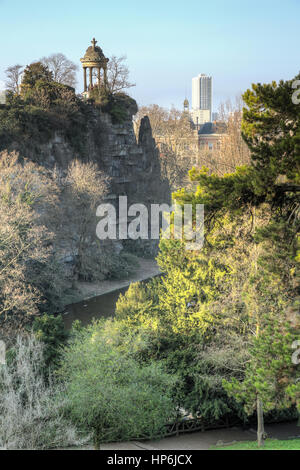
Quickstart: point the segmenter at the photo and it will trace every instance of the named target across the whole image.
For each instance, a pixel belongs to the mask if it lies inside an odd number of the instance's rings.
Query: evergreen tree
[[[299,293],[298,269],[299,265],[298,250],[299,230],[300,155],[299,148],[300,124],[300,107],[292,102],[292,81],[254,86],[244,94],[243,98],[247,106],[244,110],[242,127],[244,138],[251,151],[251,165],[237,168],[235,172],[221,177],[209,173],[207,169],[191,171],[191,179],[199,184],[194,195],[183,190],[174,195],[178,203],[204,204],[206,212],[206,243],[211,245],[212,234],[217,224],[224,223],[224,217],[238,217],[241,213],[248,214],[252,221],[251,231],[254,260],[248,283],[245,284],[244,298],[249,317],[253,318],[255,324],[250,364],[246,370],[246,375],[241,387],[245,387],[245,399],[253,404],[253,397],[256,397],[258,417],[261,418],[263,409],[285,403],[282,395],[278,395],[278,401],[274,399],[274,390],[278,391],[282,370],[285,370],[284,381],[290,385],[291,395],[297,400],[297,394],[293,385],[296,370],[291,365],[292,343],[287,329],[281,329],[281,342],[277,343],[275,332],[271,334],[269,329],[288,320],[287,313],[289,307],[298,303]],[[257,212],[264,210],[265,220],[257,224]],[[269,314],[269,328],[264,328],[264,314]],[[285,349],[277,357],[277,345]],[[260,443],[263,433],[260,425],[258,438]],[[251,382],[253,391],[252,397],[249,386]],[[240,393],[236,390],[236,397],[241,398]],[[294,334],[299,333],[299,329],[294,328]],[[277,359],[272,363],[273,353]]]
[[[22,88],[22,94],[29,88],[34,88],[38,81],[49,82],[53,81],[53,76],[52,72],[48,68],[48,67],[44,65],[40,62],[36,62],[29,65],[25,68],[21,86]]]

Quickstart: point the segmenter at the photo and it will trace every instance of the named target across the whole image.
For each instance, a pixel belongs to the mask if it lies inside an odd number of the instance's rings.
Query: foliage
[[[9,148],[12,143],[23,153],[27,149],[39,144],[48,142],[55,132],[63,130],[75,149],[81,149],[85,141],[86,135],[86,118],[89,110],[79,99],[75,94],[75,90],[68,86],[54,81],[51,72],[42,63],[34,63],[26,68],[21,86],[21,95],[9,93],[7,97],[6,104],[0,111],[0,150]]]
[[[19,95],[19,85],[20,71],[18,67],[8,72],[11,84],[5,105],[0,110],[0,150],[13,148],[23,154],[30,148],[34,154],[39,144],[47,143],[56,132],[63,132],[76,152],[84,153],[88,134],[87,129],[87,122],[91,123],[89,129],[98,135],[99,131],[91,122],[90,117],[94,110],[76,96],[74,88],[68,85],[74,84],[74,71],[66,58],[56,54],[26,67],[21,85]],[[136,102],[121,90],[112,92],[101,89],[100,95],[97,87],[92,92],[91,100],[100,105],[102,110],[110,114],[114,123],[118,124],[123,122],[137,112]],[[39,154],[35,158],[39,160]]]
[[[291,363],[292,343],[299,333],[299,323],[288,324],[288,311],[297,308],[298,282],[299,199],[298,194],[299,150],[298,141],[300,108],[292,103],[292,81],[269,85],[256,85],[243,96],[248,107],[243,114],[243,134],[252,154],[250,164],[237,167],[233,173],[217,175],[205,168],[192,170],[189,175],[197,188],[193,191],[184,188],[172,195],[178,204],[205,204],[205,242],[202,251],[187,251],[184,242],[172,239],[161,241],[158,262],[163,274],[162,279],[144,287],[135,285],[117,304],[116,314],[119,321],[129,329],[136,331],[141,328],[145,337],[138,353],[141,360],[151,357],[165,361],[168,371],[180,373],[182,389],[176,397],[186,410],[211,419],[233,412],[242,416],[242,411],[236,399],[246,404],[247,413],[253,413],[254,403],[262,403],[265,410],[288,408],[300,398],[295,383],[297,368]]]
[[[225,389],[238,400],[244,403],[248,414],[252,414],[256,407],[257,396],[259,396],[263,404],[264,412],[281,408],[286,409],[290,407],[292,403],[291,398],[288,393],[287,387],[293,379],[295,381],[299,372],[291,360],[291,355],[292,351],[291,346],[296,337],[288,326],[284,324],[280,324],[278,320],[270,315],[264,319],[264,326],[260,325],[260,332],[258,336],[254,338],[250,350],[250,360],[247,364],[245,370],[245,374],[242,382],[232,379],[230,383],[224,383]]]
[[[245,370],[245,377],[240,377],[239,381],[232,379],[228,389],[236,398],[245,400],[249,413],[255,401],[262,403],[265,410],[275,407],[285,407],[289,402],[287,394],[288,386],[293,387],[296,370],[291,363],[292,341],[299,332],[296,327],[291,334],[285,324],[288,319],[287,314],[290,305],[296,301],[298,288],[297,275],[297,244],[299,225],[298,177],[299,167],[298,137],[299,129],[299,108],[292,103],[292,81],[264,85],[253,85],[252,91],[247,91],[243,97],[248,107],[244,112],[242,129],[245,140],[251,151],[251,165],[237,168],[235,172],[221,177],[214,174],[209,174],[208,169],[192,170],[191,178],[199,184],[195,195],[182,190],[175,195],[177,202],[182,203],[205,204],[208,230],[206,240],[210,244],[218,223],[224,225],[224,217],[239,218],[241,213],[249,213],[252,220],[250,244],[254,262],[249,267],[249,276],[243,290],[243,297],[250,322],[250,361]],[[261,220],[260,212],[264,210],[266,220]],[[267,314],[269,321],[265,320]]]
[[[126,253],[117,254],[111,241],[102,242],[96,238],[96,209],[107,193],[107,179],[98,169],[95,164],[73,161],[66,173],[48,170],[22,158],[16,153],[1,152],[0,157],[0,213],[2,220],[0,232],[0,321],[3,334],[13,337],[15,329],[24,329],[26,324],[30,325],[36,316],[42,313],[54,313],[62,310],[69,294],[74,293],[77,280],[102,280],[106,278],[125,277],[136,269],[137,263],[136,258]]]
[[[130,118],[137,112],[137,105],[134,99],[124,93],[119,92],[111,96],[107,105],[103,107],[103,111],[111,115],[113,123],[121,123]]]
[[[36,62],[29,65],[25,68],[24,73],[22,80],[22,94],[26,90],[30,88],[34,88],[39,81],[50,82],[53,80],[53,76],[52,72],[48,68],[48,67],[44,65],[40,62]]]
[[[297,185],[299,170],[299,154],[297,145],[299,129],[299,108],[292,103],[292,82],[288,81],[266,85],[253,85],[253,91],[249,91],[243,96],[249,108],[244,113],[243,129],[246,141],[251,150],[253,162],[250,174],[250,179],[252,186],[251,192],[255,197],[262,198],[269,203],[270,221],[268,225],[257,229],[255,240],[264,249],[258,260],[260,271],[252,277],[252,287],[248,293],[249,301],[253,295],[253,285],[257,293],[254,297],[257,312],[269,311],[267,320],[261,313],[257,321],[256,333],[251,352],[252,359],[246,369],[244,381],[238,384],[233,381],[228,387],[239,399],[243,399],[247,407],[252,402],[254,394],[261,399],[265,410],[274,407],[285,406],[290,399],[287,393],[295,389],[297,367],[291,363],[292,344],[299,333],[299,328],[285,325],[289,304],[295,302],[298,288],[297,275],[297,233],[299,229],[297,210]],[[297,394],[290,393],[297,403]],[[242,391],[247,389],[246,394]]]
[[[44,362],[42,345],[33,336],[24,339],[18,336],[13,357],[9,364],[0,366],[0,389],[1,393],[0,410],[0,447],[7,449],[48,449],[82,444],[84,440],[79,437],[74,427],[64,416],[64,410],[66,406],[66,399],[60,386],[54,382],[51,376],[45,379],[43,372]]]
[[[282,440],[268,439],[265,444],[265,447],[261,448],[258,447],[256,442],[242,442],[222,447],[211,447],[211,450],[248,450],[246,451],[253,450],[288,450],[300,450],[300,440],[298,439]]]
[[[35,318],[32,327],[32,331],[39,342],[43,344],[43,357],[46,370],[50,368],[57,368],[60,360],[62,347],[64,346],[69,336],[64,327],[62,316],[58,315],[59,316],[45,315]]]
[[[65,351],[62,364],[62,375],[66,381],[67,396],[70,401],[70,413],[76,423],[93,432],[95,445],[99,447],[101,442],[147,438],[156,437],[163,433],[165,424],[174,416],[174,407],[170,398],[168,391],[174,379],[163,371],[159,365],[150,364],[146,366],[139,365],[128,353],[128,349],[122,346],[127,343],[126,337],[117,334],[113,324],[98,322],[79,332]]]
[[[145,325],[145,315],[149,315],[151,311],[151,307],[153,306],[153,301],[151,298],[151,293],[149,293],[149,289],[141,283],[132,283],[124,295],[120,295],[117,302],[116,307],[115,313],[118,320],[125,320],[132,325],[139,324]]]
[[[180,378],[179,382],[172,391],[176,403],[188,414],[201,417],[211,423],[216,421],[225,415],[236,414],[243,416],[242,408],[237,405],[234,400],[229,400],[222,386],[222,379],[233,375],[240,376],[240,362],[246,359],[242,342],[232,334],[230,340],[226,344],[223,338],[212,345],[211,336],[212,331],[208,319],[210,315],[205,310],[206,304],[198,313],[196,296],[189,293],[185,284],[176,278],[176,272],[170,269],[170,277],[155,280],[144,285],[138,283],[131,285],[125,295],[120,297],[116,306],[116,318],[121,328],[134,333],[142,339],[135,352],[135,357],[143,363],[150,360],[161,361],[169,373],[178,374]],[[180,264],[180,255],[171,259]],[[194,280],[195,291],[200,285]]]
[[[139,267],[139,263],[138,258],[134,255],[125,251],[120,252],[122,253],[117,254],[113,249],[111,252],[107,246],[107,261],[105,267],[106,274],[107,278],[114,279],[125,279],[132,274],[136,272],[137,268]]]
[[[254,174],[255,192],[272,198],[280,196],[274,192],[276,182],[279,176],[285,176],[289,182],[297,181],[299,177],[300,158],[298,145],[299,139],[299,119],[300,113],[299,106],[293,104],[292,99],[293,92],[292,83],[300,77],[300,75],[293,80],[276,82],[269,84],[257,84],[252,86],[252,90],[248,90],[243,97],[247,107],[244,111],[242,129],[245,140],[251,151],[251,157],[254,164]]]
[[[99,106],[102,111],[110,115],[114,124],[118,124],[122,123],[126,120],[131,119],[133,115],[137,113],[137,105],[134,99],[129,96],[123,92],[112,93],[102,88],[99,90],[96,86],[90,93],[90,98],[95,104]]]

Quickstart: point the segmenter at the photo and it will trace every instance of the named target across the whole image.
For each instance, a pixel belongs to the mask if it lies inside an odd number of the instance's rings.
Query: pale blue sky
[[[131,92],[140,105],[155,103],[164,106],[181,106],[186,92],[190,99],[192,77],[202,72],[214,76],[214,101],[216,109],[220,101],[235,97],[250,86],[252,82],[266,82],[294,77],[300,71],[300,0],[153,0],[149,1],[139,0],[87,1],[79,0],[0,0],[0,81],[4,79],[4,70],[9,66],[18,63],[25,65],[51,53],[61,52],[78,64],[94,35],[106,55],[127,55],[131,78],[137,85]],[[82,78],[80,73],[78,91],[82,90]]]

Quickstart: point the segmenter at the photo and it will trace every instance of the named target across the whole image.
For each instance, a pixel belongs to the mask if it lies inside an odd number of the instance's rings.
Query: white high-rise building
[[[195,125],[199,124],[200,125],[212,121],[212,92],[213,90],[212,77],[205,74],[201,74],[196,77],[192,79],[192,117]]]
[[[6,92],[1,90],[0,91],[0,104],[5,104],[6,102]]]
[[[5,104],[6,98],[6,90],[5,92],[6,87],[4,82],[0,81],[0,104]]]

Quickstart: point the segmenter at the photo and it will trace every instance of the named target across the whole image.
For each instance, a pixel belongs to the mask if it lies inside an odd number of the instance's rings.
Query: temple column
[[[89,80],[90,84],[89,87],[90,85],[90,90],[92,90],[93,82],[92,75],[93,67],[90,67],[89,70]]]
[[[87,90],[87,80],[86,67],[83,68],[84,74],[84,92],[88,91]]]
[[[99,66],[98,71],[98,87],[100,90],[101,82],[101,69]]]
[[[105,89],[107,89],[107,68],[105,65],[104,70],[104,81]]]

